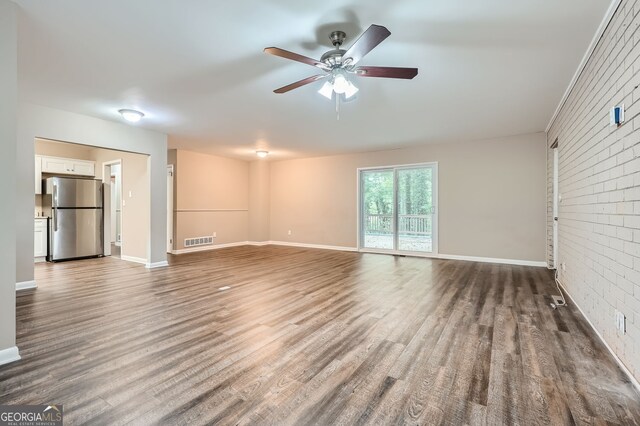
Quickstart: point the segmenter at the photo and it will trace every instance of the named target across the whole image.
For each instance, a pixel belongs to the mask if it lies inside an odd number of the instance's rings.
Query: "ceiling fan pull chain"
[[[341,120],[340,119],[339,113],[340,99],[340,95],[336,93],[335,95],[336,101],[336,113],[337,121]]]

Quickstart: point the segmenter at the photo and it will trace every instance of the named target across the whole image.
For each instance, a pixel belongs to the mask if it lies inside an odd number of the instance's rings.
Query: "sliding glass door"
[[[360,197],[360,248],[364,251],[374,251],[424,254],[437,253],[436,226],[437,164],[424,164],[419,165],[374,169],[363,169],[359,171]]]
[[[361,246],[365,248],[391,250],[395,249],[395,203],[394,170],[371,170],[369,171],[361,171],[360,175],[361,183],[361,206],[362,218],[361,222],[362,232]]]

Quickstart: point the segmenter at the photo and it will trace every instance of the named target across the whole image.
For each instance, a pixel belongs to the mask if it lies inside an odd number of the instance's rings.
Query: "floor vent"
[[[209,245],[213,244],[213,236],[208,236],[204,237],[188,238],[184,240],[184,246],[187,247],[193,247],[198,246]]]

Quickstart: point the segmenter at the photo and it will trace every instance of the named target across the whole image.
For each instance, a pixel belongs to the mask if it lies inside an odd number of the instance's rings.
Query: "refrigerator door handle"
[[[55,207],[57,207],[58,199],[57,195],[58,191],[57,185],[55,182],[53,185],[53,195],[52,193],[53,201],[53,207],[52,211],[53,219],[53,224],[54,232],[58,232],[57,225],[57,216]]]

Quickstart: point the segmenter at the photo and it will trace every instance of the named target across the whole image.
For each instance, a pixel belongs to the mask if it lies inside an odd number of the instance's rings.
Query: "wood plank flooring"
[[[67,424],[277,424],[449,424],[453,425],[544,424],[640,424],[640,397],[575,308],[550,309],[550,294],[557,293],[549,270],[538,268],[269,246],[234,248],[170,257],[170,267],[152,270],[114,258],[36,265],[37,292],[20,292],[17,301],[17,340],[23,360],[0,368],[0,404],[63,403]]]

